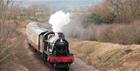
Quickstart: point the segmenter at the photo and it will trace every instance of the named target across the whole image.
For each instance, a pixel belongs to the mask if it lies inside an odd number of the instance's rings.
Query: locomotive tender
[[[44,60],[55,67],[56,68],[64,68],[69,69],[69,65],[73,63],[74,61],[74,59],[73,54],[70,53],[69,48],[69,44],[65,38],[63,33],[61,33],[53,32],[48,29],[43,28],[39,27],[37,22],[31,22],[33,23],[29,23],[26,27],[27,40],[29,45],[33,47],[33,48],[39,52],[40,52],[43,57]]]

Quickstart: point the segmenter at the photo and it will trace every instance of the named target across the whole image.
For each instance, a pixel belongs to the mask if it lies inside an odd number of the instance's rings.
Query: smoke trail
[[[70,14],[73,16],[71,16],[71,20],[70,24],[65,25],[63,28],[63,33],[64,33],[66,37],[75,38],[87,40],[95,40],[95,38],[96,28],[99,27],[95,25],[91,25],[87,27],[84,27],[85,22],[84,24],[83,22],[84,20],[86,15],[82,15],[84,14],[79,12],[77,13],[74,12]]]
[[[49,23],[50,24],[52,25],[52,28],[54,32],[63,32],[62,28],[66,25],[70,23],[70,14],[68,13],[64,13],[63,11],[59,11],[50,16]]]

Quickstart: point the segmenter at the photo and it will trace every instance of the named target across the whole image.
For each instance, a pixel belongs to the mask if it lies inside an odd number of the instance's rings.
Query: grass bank
[[[104,43],[93,41],[85,41],[73,39],[71,41],[70,39],[71,51],[78,57],[79,57],[89,64],[92,65],[96,66],[96,67],[102,71],[140,71],[140,45],[124,45],[108,43]]]

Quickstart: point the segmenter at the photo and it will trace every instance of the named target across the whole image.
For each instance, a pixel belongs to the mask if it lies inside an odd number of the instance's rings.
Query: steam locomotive
[[[33,23],[29,23],[26,27],[27,40],[29,45],[33,47],[33,49],[34,49],[40,52],[43,57],[43,59],[54,67],[57,68],[64,68],[68,70],[69,69],[69,65],[70,65],[74,62],[74,58],[73,54],[70,53],[69,48],[69,44],[67,40],[66,41],[65,37],[63,33],[57,33],[44,28],[39,27],[37,22],[31,22]]]

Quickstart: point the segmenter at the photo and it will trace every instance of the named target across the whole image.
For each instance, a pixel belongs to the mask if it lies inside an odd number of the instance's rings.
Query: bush
[[[96,32],[96,37],[95,35],[96,40],[100,41],[109,42],[117,43],[126,44],[135,44],[133,43],[138,44],[140,44],[140,30],[139,26],[140,26],[139,22],[134,22],[136,23],[128,24],[129,25],[123,24],[119,24],[105,25],[101,25],[100,28],[102,28],[97,31]]]
[[[5,20],[7,21],[0,20],[0,70],[3,71],[12,71],[10,70],[8,69],[13,67],[10,66],[10,67],[7,66],[11,65],[12,59],[13,59],[11,51],[13,47],[14,47],[16,46],[12,43],[16,43],[12,40],[20,35],[18,34],[17,29],[17,25],[16,21],[10,20]],[[11,70],[13,71],[15,70]]]
[[[85,28],[75,29],[75,31],[72,31],[70,34],[72,35],[68,35],[71,37],[78,38],[85,40],[93,40],[91,41],[95,40],[93,41],[97,40],[95,41],[108,42],[116,43],[125,44],[140,44],[140,23],[139,23],[140,21],[136,21],[130,24],[122,24],[124,23],[120,24],[106,24],[98,25],[94,24],[89,26]]]
[[[97,24],[101,24],[103,22],[100,16],[95,14],[91,14],[91,15],[87,17],[87,19],[83,22],[87,24],[85,25],[84,23],[85,28],[86,27],[93,23]]]

